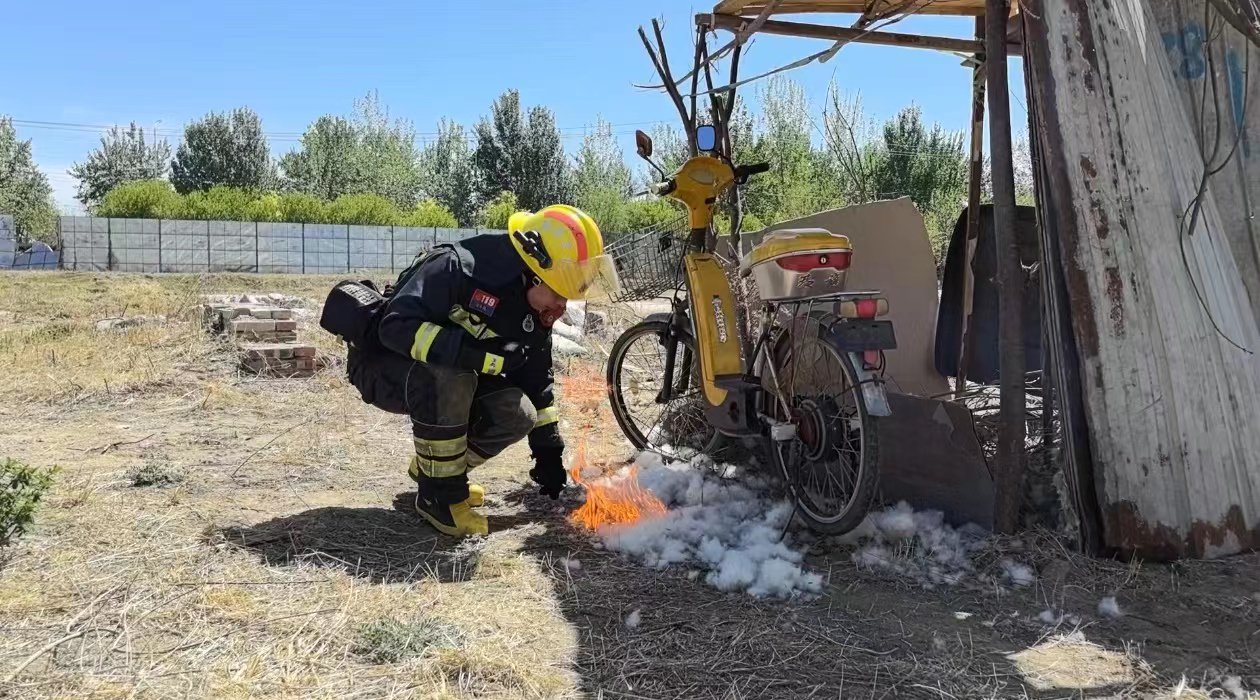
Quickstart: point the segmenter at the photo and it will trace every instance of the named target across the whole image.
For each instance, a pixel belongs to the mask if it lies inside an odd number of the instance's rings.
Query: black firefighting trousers
[[[388,412],[407,415],[411,418],[415,450],[409,472],[423,494],[445,504],[459,503],[468,497],[467,472],[528,435],[537,421],[537,411],[522,391],[501,377],[422,363],[388,350],[368,350],[351,348],[347,359],[349,380],[359,391],[364,401]]]

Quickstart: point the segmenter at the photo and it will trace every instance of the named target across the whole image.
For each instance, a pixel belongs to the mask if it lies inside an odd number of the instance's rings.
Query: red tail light
[[[857,317],[865,319],[873,319],[878,315],[880,299],[861,299],[856,301],[857,313]]]
[[[801,254],[783,257],[776,260],[777,264],[783,269],[798,272],[807,272],[811,270],[823,268],[830,268],[838,270],[845,270],[850,266],[852,251],[842,251],[840,252],[812,253]]]

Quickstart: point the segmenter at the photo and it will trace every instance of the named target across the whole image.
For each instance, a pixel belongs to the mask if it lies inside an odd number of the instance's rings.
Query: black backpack
[[[319,322],[323,329],[339,337],[348,344],[360,348],[376,348],[380,345],[377,335],[378,318],[388,299],[371,280],[342,280],[333,287],[326,299]],[[387,292],[393,291],[387,287]]]

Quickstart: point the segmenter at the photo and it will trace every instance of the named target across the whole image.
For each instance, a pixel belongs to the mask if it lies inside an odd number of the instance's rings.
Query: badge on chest
[[[469,309],[479,313],[487,317],[493,316],[499,304],[499,298],[480,289],[476,289],[472,295],[469,304]]]

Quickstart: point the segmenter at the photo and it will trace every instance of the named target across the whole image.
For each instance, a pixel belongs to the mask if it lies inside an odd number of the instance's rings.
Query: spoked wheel
[[[772,355],[778,380],[777,387],[768,372],[763,372],[765,412],[779,421],[791,422],[796,427],[794,439],[770,442],[771,453],[797,503],[797,511],[812,530],[839,535],[855,528],[866,515],[877,485],[878,441],[875,420],[867,411],[855,368],[847,355],[818,337],[819,317],[801,317],[778,338]]]
[[[606,375],[612,411],[623,432],[637,449],[648,449],[686,459],[697,453],[711,454],[720,442],[720,434],[704,419],[705,402],[701,393],[699,368],[692,337],[685,333],[678,338],[672,374],[673,390],[669,401],[661,402],[666,373],[666,346],[669,324],[664,321],[644,321],[632,327],[620,336],[611,349]]]

